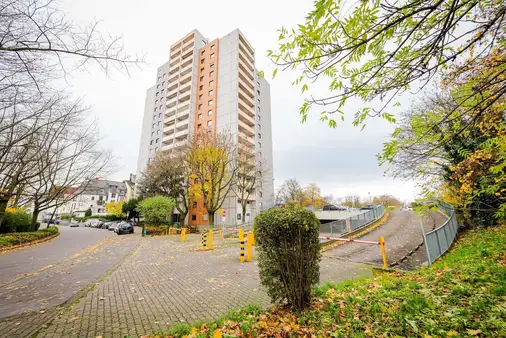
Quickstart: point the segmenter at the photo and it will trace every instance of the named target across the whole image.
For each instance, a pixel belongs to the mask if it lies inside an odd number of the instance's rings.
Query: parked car
[[[376,208],[376,206],[374,205],[366,205],[360,208],[361,211],[372,210]]]
[[[331,205],[329,204],[330,205],[325,205],[322,210],[325,211],[347,211],[347,208],[340,206]]]
[[[117,226],[118,228],[119,223],[113,222],[110,224],[109,225],[108,230],[111,231],[117,232],[116,231]]]
[[[119,223],[115,231],[115,232],[119,235],[127,233],[132,234],[134,233],[134,229],[133,225],[127,222],[122,222],[120,223]]]
[[[73,220],[70,224],[70,227],[79,227],[79,223],[74,221]]]
[[[110,225],[111,225],[115,222],[103,222],[103,224],[101,226],[102,229],[109,229]]]

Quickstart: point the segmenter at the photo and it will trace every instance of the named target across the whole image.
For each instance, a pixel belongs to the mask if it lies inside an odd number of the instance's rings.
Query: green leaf
[[[273,80],[276,76],[278,71],[277,67],[276,70],[275,68],[272,74],[272,78]]]

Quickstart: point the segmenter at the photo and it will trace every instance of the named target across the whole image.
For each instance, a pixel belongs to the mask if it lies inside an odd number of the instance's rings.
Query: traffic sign
[[[223,210],[222,213],[222,217],[226,217],[226,210]]]

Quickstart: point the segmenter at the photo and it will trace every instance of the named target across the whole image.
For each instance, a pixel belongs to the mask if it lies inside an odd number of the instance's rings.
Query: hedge
[[[21,244],[26,243],[44,238],[50,236],[55,235],[59,233],[58,227],[51,226],[51,227],[43,229],[33,232],[19,232],[14,233],[0,234],[0,250],[7,247]]]

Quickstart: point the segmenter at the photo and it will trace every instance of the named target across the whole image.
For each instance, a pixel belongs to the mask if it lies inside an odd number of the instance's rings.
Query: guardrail
[[[429,264],[430,265],[445,253],[450,247],[455,240],[458,229],[458,225],[455,210],[450,204],[442,201],[438,201],[438,206],[441,211],[448,216],[448,219],[440,226],[429,232],[425,233],[422,221],[421,222],[423,236]]]
[[[368,224],[381,218],[385,213],[385,209],[383,205],[376,205],[375,208],[360,214],[343,219],[337,220],[328,223],[320,224],[320,233],[326,234],[330,234],[330,236],[345,234],[353,231]]]

